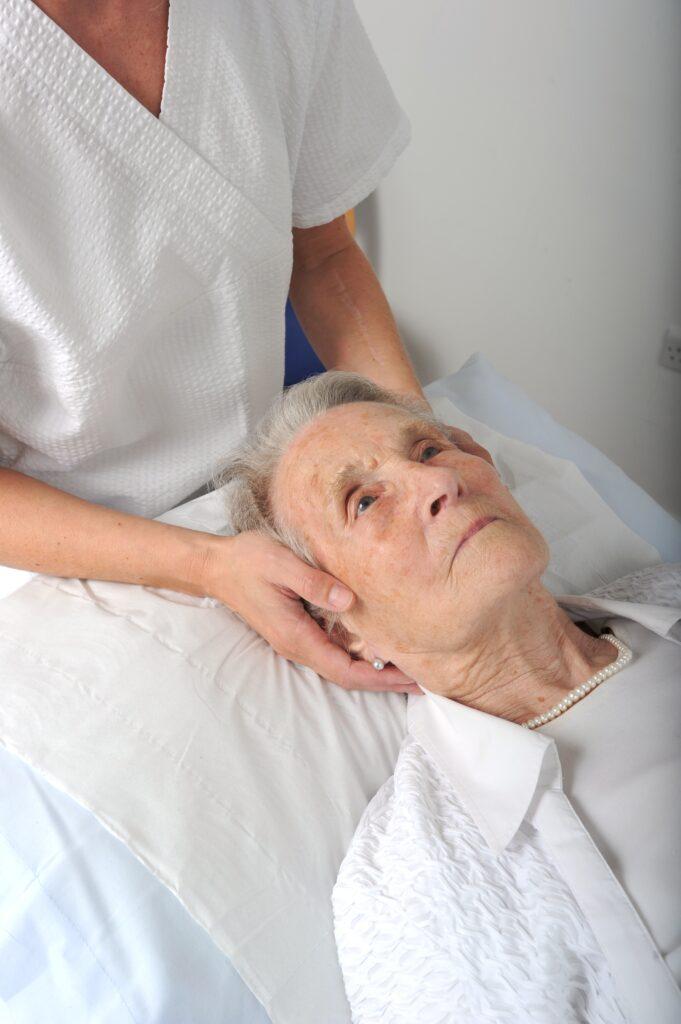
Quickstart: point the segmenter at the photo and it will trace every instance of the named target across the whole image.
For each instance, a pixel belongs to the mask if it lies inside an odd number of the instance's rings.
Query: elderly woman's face
[[[548,562],[548,548],[488,461],[462,451],[438,428],[401,409],[377,403],[360,402],[335,407],[312,421],[296,435],[277,467],[271,497],[275,512],[307,542],[322,568],[349,586],[357,596],[352,608],[342,616],[343,625],[361,641],[355,648],[369,658],[375,653],[398,664],[399,654],[458,649],[481,634],[498,605],[542,573]]]

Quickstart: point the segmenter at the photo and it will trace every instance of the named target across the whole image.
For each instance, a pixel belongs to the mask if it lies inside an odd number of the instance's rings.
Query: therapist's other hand
[[[455,444],[462,450],[468,453],[484,459],[486,461],[496,469],[491,455],[488,450],[476,442],[472,436],[467,432],[460,428],[447,424],[447,428]],[[410,394],[411,399],[416,398],[422,405],[425,410],[430,414],[437,414],[423,393],[416,395]]]
[[[495,468],[493,460],[491,455],[487,449],[477,443],[469,433],[459,428],[448,425],[448,429],[451,432],[454,443],[462,450],[468,453],[482,458]]]
[[[203,573],[205,593],[227,605],[268,641],[277,653],[294,662],[311,668],[321,676],[345,689],[421,693],[417,684],[394,666],[388,665],[380,671],[364,660],[353,659],[348,652],[332,641],[304,607],[301,598],[329,610],[344,611],[353,603],[355,594],[334,577],[301,561],[289,548],[255,531],[246,531],[234,536],[213,538]],[[342,605],[333,605],[334,587],[348,598]]]

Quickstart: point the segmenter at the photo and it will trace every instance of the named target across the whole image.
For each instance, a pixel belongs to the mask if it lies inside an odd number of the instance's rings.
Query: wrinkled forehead
[[[273,482],[272,501],[281,514],[295,513],[302,495],[307,509],[331,511],[339,492],[348,481],[358,473],[371,471],[386,456],[403,447],[405,443],[424,431],[437,429],[407,410],[385,404],[370,402],[357,402],[335,407],[318,416],[303,427],[296,435],[281,458]]]
[[[330,497],[329,492],[344,467],[361,464],[369,467],[393,447],[401,428],[414,422],[416,418],[409,412],[379,402],[355,401],[329,410],[316,417],[299,430],[283,455],[272,481],[272,502],[280,508],[290,506],[294,496],[303,490],[307,507],[311,503],[318,508],[325,507]]]

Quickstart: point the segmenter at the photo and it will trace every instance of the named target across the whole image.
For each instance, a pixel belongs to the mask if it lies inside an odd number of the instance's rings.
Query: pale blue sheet
[[[194,921],[174,895],[90,812],[0,745],[0,1007],[0,1023],[23,1024],[268,1024],[269,1017],[203,928]]]

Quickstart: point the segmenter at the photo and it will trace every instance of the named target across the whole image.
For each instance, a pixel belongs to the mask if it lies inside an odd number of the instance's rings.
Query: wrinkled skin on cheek
[[[441,544],[428,547],[418,543],[406,524],[394,523],[384,532],[378,527],[360,553],[350,549],[344,558],[336,559],[337,551],[327,559],[327,569],[353,589],[358,599],[342,620],[349,632],[365,639],[370,646],[397,663],[401,654],[463,648],[488,626],[496,605],[544,570],[548,560],[548,550],[542,537],[526,519],[507,490],[495,482],[494,494],[475,495],[482,515],[494,514],[500,517],[472,536],[452,559],[462,531],[458,529],[454,537],[448,532]],[[399,542],[393,539],[394,528]]]

